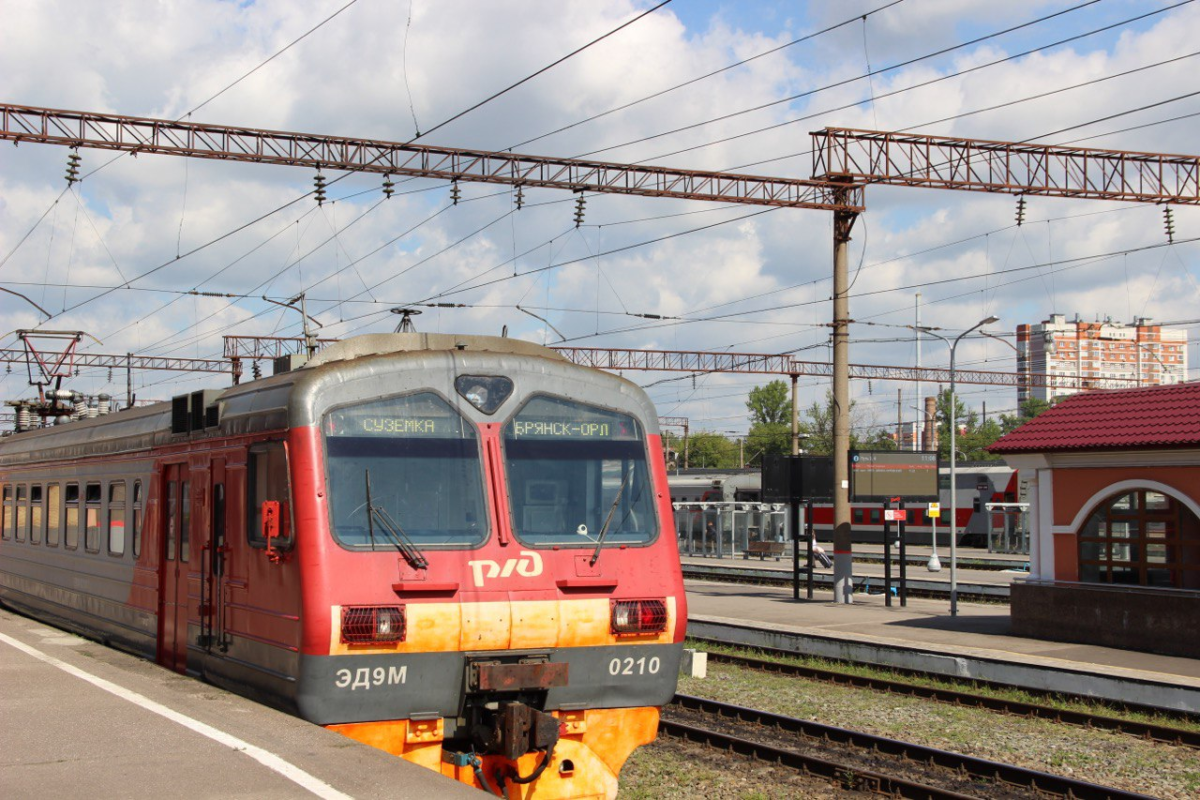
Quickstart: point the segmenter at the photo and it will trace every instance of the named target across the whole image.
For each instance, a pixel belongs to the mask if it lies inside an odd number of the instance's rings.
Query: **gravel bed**
[[[904,740],[1164,798],[1195,798],[1200,795],[1200,755],[1194,749],[1139,740],[1124,734],[1073,727],[1042,720],[1018,718],[978,709],[960,708],[935,702],[837,686],[710,663],[707,679],[681,678],[680,692]],[[639,753],[622,774],[622,797],[648,797],[652,794],[635,794],[643,788],[634,776],[670,770],[663,766],[647,770]],[[670,794],[657,789],[652,796],[771,797],[803,795],[780,794],[778,783],[775,790],[761,795],[732,793]],[[687,761],[677,767],[684,776],[691,765]],[[645,754],[652,760],[658,757],[653,752]]]

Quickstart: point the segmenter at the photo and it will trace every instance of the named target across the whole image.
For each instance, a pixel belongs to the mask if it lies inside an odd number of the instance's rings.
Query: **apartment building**
[[[1182,330],[1165,330],[1148,318],[1139,318],[1128,324],[1107,319],[1102,322],[1069,321],[1062,314],[1054,314],[1040,324],[1017,326],[1018,372],[1021,376],[1018,388],[1018,403],[1032,398],[1046,401],[1094,388],[1127,388],[1184,382],[1187,378],[1187,349],[1186,332]],[[1046,385],[1036,385],[1026,376],[1047,375]],[[1072,379],[1068,381],[1054,381],[1059,376]]]

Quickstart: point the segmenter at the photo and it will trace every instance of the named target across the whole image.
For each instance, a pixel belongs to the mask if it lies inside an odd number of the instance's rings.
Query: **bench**
[[[767,555],[774,556],[778,562],[785,550],[785,544],[782,542],[768,541],[749,541],[743,555],[744,559],[748,559],[752,555],[757,555],[762,561]]]

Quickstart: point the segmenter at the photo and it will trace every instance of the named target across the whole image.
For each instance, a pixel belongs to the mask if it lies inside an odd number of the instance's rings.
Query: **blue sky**
[[[825,354],[831,253],[828,213],[783,211],[742,219],[751,209],[613,196],[590,197],[584,226],[571,225],[572,198],[546,190],[531,191],[520,213],[498,187],[463,185],[463,203],[449,208],[449,187],[419,180],[382,206],[376,177],[346,176],[319,209],[309,199],[275,212],[311,189],[311,171],[158,157],[124,158],[83,150],[85,172],[106,165],[64,195],[65,150],[24,144],[0,148],[0,286],[29,295],[55,315],[48,320],[9,295],[0,304],[0,328],[84,329],[104,342],[92,351],[213,357],[224,334],[295,335],[295,318],[255,298],[309,292],[311,309],[334,337],[392,329],[391,306],[437,300],[464,303],[461,309],[425,309],[421,329],[516,335],[553,344],[557,330],[578,345]],[[1147,124],[1200,111],[1194,92],[1200,4],[1194,2],[1066,45],[959,75],[955,73],[1170,6],[1169,2],[1103,0],[997,38],[864,79],[867,63],[881,69],[1082,4],[1078,2],[908,0],[860,19],[887,2],[675,2],[439,131],[429,143],[502,150],[841,22],[844,27],[661,97],[536,140],[524,151],[713,169],[758,163],[747,171],[807,178],[809,150],[808,132],[826,126],[915,129],[934,134],[1014,140],[1113,116],[1051,140],[1088,137],[1087,146],[1194,153],[1193,120]],[[628,0],[601,3],[360,0],[268,62],[346,1],[248,3],[48,0],[9,6],[0,36],[0,97],[12,103],[174,118],[196,109],[195,121],[399,140],[428,129],[652,6]],[[925,323],[954,329],[996,312],[1000,334],[1053,313],[1190,320],[1198,295],[1194,254],[1200,216],[1184,206],[1175,213],[1179,245],[1163,249],[1161,208],[1030,198],[1026,226],[1015,228],[1013,197],[873,187],[852,243],[852,266],[863,265],[851,306],[855,319],[893,325],[911,324],[914,294],[922,291]],[[695,427],[728,430],[746,426],[745,393],[762,378],[713,375],[656,385],[649,390],[663,414],[690,416]],[[916,348],[902,330],[856,325],[852,361],[912,364]],[[865,426],[895,420],[894,388],[855,386]],[[1010,349],[971,341],[960,353],[961,363],[1013,371]],[[139,375],[143,397],[212,384],[210,376]],[[1016,405],[1010,389],[977,389],[967,399],[999,410]],[[118,391],[102,373],[79,378],[86,391]],[[0,376],[4,397],[29,391],[18,377]],[[805,403],[824,395],[825,381],[804,379]],[[191,289],[247,296],[221,299],[178,294]],[[1114,253],[1083,269],[1063,260]],[[1143,66],[1144,72],[1068,89]],[[682,318],[653,324],[636,312]],[[554,329],[515,308],[535,309]],[[926,365],[945,357],[927,345]],[[502,278],[470,292],[453,288]],[[1046,265],[1000,278],[1003,270]],[[762,104],[762,110],[711,121]]]

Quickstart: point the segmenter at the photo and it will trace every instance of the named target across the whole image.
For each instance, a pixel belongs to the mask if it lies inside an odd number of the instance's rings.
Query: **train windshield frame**
[[[426,390],[333,408],[322,419],[332,536],[341,546],[354,550],[396,550],[395,535],[368,512],[367,487],[369,479],[371,506],[389,516],[413,543],[422,547],[475,548],[487,538],[490,529],[485,497],[480,439],[476,427],[439,394]]]
[[[631,415],[551,395],[533,395],[502,427],[511,520],[516,537],[524,544],[535,547],[566,547],[595,548],[603,530],[603,547],[650,545],[659,535],[659,523],[642,425]]]

